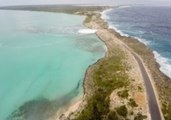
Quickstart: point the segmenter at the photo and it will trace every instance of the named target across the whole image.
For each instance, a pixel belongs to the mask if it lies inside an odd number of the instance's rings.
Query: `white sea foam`
[[[168,59],[162,56],[156,51],[153,52],[153,53],[157,62],[158,64],[159,62],[160,67],[160,71],[162,72],[170,78],[171,78],[171,60]],[[144,45],[149,45],[150,43],[151,42],[144,39],[138,37],[132,36],[129,35],[124,33],[120,30],[117,28],[117,25],[113,25],[109,20],[109,16],[107,16],[107,13],[111,11],[111,9],[110,9],[103,11],[101,14],[101,18],[105,20],[107,23],[108,21],[108,24],[109,28],[114,30],[120,34],[121,36],[132,37],[136,39],[142,43],[146,44]],[[132,6],[121,6],[118,8],[125,8],[130,7]],[[141,32],[143,33],[143,31],[138,31]]]
[[[79,32],[77,33],[86,34],[93,34],[98,30],[90,29],[81,29],[77,31]]]
[[[171,61],[168,59],[160,55],[157,51],[153,51],[153,53],[157,62],[159,63],[160,67],[160,71],[162,72],[170,78],[171,78]]]
[[[150,43],[151,42],[144,39],[138,37],[132,36],[129,35],[124,33],[116,27],[115,28],[116,24],[115,26],[113,25],[109,25],[109,28],[112,29],[113,29],[117,32],[122,36],[135,38],[136,39],[142,43],[146,45],[149,45]]]
[[[116,27],[118,25],[113,25],[109,20],[108,22],[109,16],[106,14],[112,10],[112,8],[105,10],[102,12],[101,13],[101,18],[108,23],[109,29],[113,29],[117,32],[122,36],[124,36],[128,37],[130,35],[126,34],[125,34],[120,30]]]
[[[110,8],[101,12],[101,18],[105,20],[106,22],[109,18],[109,16],[107,16],[107,13],[113,10],[113,8]],[[124,5],[126,6],[120,6],[117,8],[127,8],[132,6]],[[115,9],[115,8],[114,7],[114,9]]]
[[[109,27],[109,29],[112,29],[119,33],[122,37],[123,36],[129,37],[129,35],[124,33],[116,27],[118,25],[113,26],[115,25],[110,24]]]
[[[105,9],[102,13],[101,11],[101,18],[106,21],[109,19],[109,16],[107,16],[107,13],[111,11],[112,10],[114,9],[111,8],[106,10]]]
[[[150,44],[150,41],[148,41],[145,39],[144,39],[137,37],[132,37],[138,40],[140,42],[146,45],[146,46]]]
[[[107,13],[111,11],[113,9],[108,9],[104,11],[101,13],[101,18],[107,22],[110,30],[111,29],[112,29],[119,33],[121,36],[130,37],[132,37],[145,44],[145,45],[149,45],[150,43],[150,42],[144,39],[133,36],[131,36],[122,32],[122,31],[117,28],[118,25],[113,25],[109,20],[108,22],[109,16],[107,16]],[[121,6],[118,8],[123,8],[130,7],[132,6]],[[141,32],[143,31],[138,31]]]

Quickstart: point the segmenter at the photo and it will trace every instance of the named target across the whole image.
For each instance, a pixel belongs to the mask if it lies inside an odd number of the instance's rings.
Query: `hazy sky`
[[[24,5],[33,4],[71,4],[69,3],[76,4],[93,4],[91,3],[96,4],[144,4],[149,5],[147,4],[152,5],[170,5],[171,7],[171,0],[0,0],[0,6],[9,5],[17,5],[26,4]]]

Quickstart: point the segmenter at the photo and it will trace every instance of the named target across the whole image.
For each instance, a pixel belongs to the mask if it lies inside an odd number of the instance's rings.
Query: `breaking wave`
[[[96,33],[97,30],[91,29],[82,29],[78,30],[78,33],[85,34],[92,34]]]

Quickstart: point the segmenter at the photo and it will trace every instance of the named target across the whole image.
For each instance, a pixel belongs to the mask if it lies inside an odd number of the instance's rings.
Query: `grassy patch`
[[[92,76],[94,85],[93,88],[95,92],[93,94],[87,101],[88,104],[87,104],[85,108],[80,114],[77,119],[78,120],[111,120],[112,118],[116,118],[116,120],[117,120],[118,116],[114,113],[116,112],[111,112],[109,109],[109,97],[113,90],[124,87],[127,87],[129,84],[129,79],[126,73],[126,68],[122,61],[123,57],[119,56],[115,56],[113,57],[107,58],[99,62],[97,68],[93,71]],[[127,114],[127,110],[125,106],[122,107],[117,109],[117,111],[119,115],[126,116]],[[121,112],[124,110],[124,113]],[[117,72],[120,71],[122,72]]]

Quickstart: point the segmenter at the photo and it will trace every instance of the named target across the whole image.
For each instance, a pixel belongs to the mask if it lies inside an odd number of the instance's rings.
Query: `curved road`
[[[132,53],[139,65],[144,81],[146,89],[148,101],[149,108],[151,116],[151,120],[162,120],[161,114],[160,113],[160,109],[158,104],[156,98],[152,85],[151,81],[147,72],[145,69],[145,68],[141,60],[137,54],[132,52]]]
[[[149,110],[151,118],[151,120],[163,120],[163,117],[161,115],[159,104],[158,104],[156,96],[152,85],[151,80],[146,70],[142,60],[141,59],[138,55],[123,42],[109,30],[110,31],[101,30],[103,31],[98,31],[99,33],[96,32],[97,36],[99,36],[100,39],[104,41],[107,47],[109,47],[108,52],[109,54],[113,54],[111,50],[110,51],[110,46],[111,48],[112,44],[116,44],[114,43],[110,42],[114,40],[119,42],[133,55],[139,66],[140,70],[141,71],[145,86],[146,90],[146,92],[148,103]],[[108,34],[106,33],[109,32],[109,37],[103,36],[104,34]],[[110,33],[111,34],[112,34],[111,36],[114,35],[114,37],[110,37]]]

